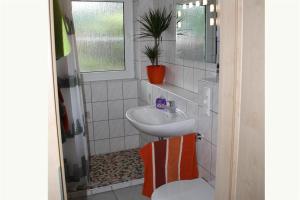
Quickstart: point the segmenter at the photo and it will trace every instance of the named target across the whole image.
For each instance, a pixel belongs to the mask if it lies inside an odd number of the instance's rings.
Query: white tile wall
[[[190,91],[194,91],[194,85],[193,87],[194,82],[193,78],[194,80],[193,68],[185,67],[184,68],[184,89],[186,89]]]
[[[150,85],[143,81],[139,81],[138,88],[138,94],[139,98],[143,100],[143,101],[147,101],[148,100],[147,96],[148,92],[148,88],[150,88],[150,90],[152,90]]]
[[[142,53],[144,49],[146,44],[150,44],[152,45],[154,44],[150,42],[149,43],[150,39],[141,39],[137,37],[136,37],[134,41],[135,53],[136,77],[139,79],[147,79],[146,69],[145,67],[150,64],[149,60],[147,59],[143,53]],[[133,7],[134,13],[134,25],[135,35],[141,34],[140,33],[140,27],[141,27],[138,21],[136,20],[138,19],[147,12],[154,7],[153,0],[137,0],[139,1],[134,1]]]
[[[211,145],[207,140],[203,139],[199,142],[197,142],[197,149],[198,161],[201,166],[209,171],[210,171],[211,167],[211,157],[212,149]]]
[[[97,122],[92,123],[94,124],[94,129],[93,127],[94,133],[94,140],[107,139],[109,138],[109,128],[108,121],[101,121]]]
[[[139,106],[138,105],[138,100],[136,99],[128,99],[124,100],[124,115],[125,115],[127,110],[131,108]]]
[[[216,157],[217,149],[215,145],[212,145],[212,149],[211,164],[211,173],[214,177],[216,174]]]
[[[218,131],[218,114],[213,112],[212,115],[212,135],[211,133],[212,138],[211,140],[212,144],[217,145],[217,139],[218,133],[217,135]]]
[[[134,135],[138,135],[139,133],[139,132],[136,128],[132,126],[130,122],[126,119],[124,119],[125,132],[125,136]]]
[[[123,81],[123,93],[124,99],[135,98],[137,98],[137,80],[127,80],[129,81],[125,80],[127,81]]]
[[[94,134],[93,127],[93,123],[88,123],[87,129],[88,133],[88,137],[90,137],[87,139],[91,140],[94,140]]]
[[[91,90],[92,100],[93,102],[102,101],[107,101],[107,85],[106,81],[97,81],[99,82],[95,82],[91,83]]]
[[[124,120],[122,119],[118,119],[114,120],[110,120],[109,123],[110,134],[110,138],[121,137],[125,136],[124,135]]]
[[[208,170],[204,168],[199,165],[199,168],[198,166],[200,176],[207,181],[210,181],[211,175],[210,177],[210,173],[211,172],[207,171]]]
[[[213,86],[210,82],[202,80],[200,80],[198,86],[199,84],[198,88],[199,94],[199,102],[198,102],[200,106],[203,106],[204,104],[204,100],[206,100],[206,92],[209,88],[212,95],[213,95]],[[212,108],[213,102],[213,96],[210,97],[212,97],[210,100],[211,110]]]
[[[217,81],[218,80],[217,75],[217,73],[216,72],[206,71],[205,72],[205,79],[210,80]]]
[[[215,188],[215,176],[211,174],[210,179],[208,183],[214,188]]]
[[[95,155],[95,148],[94,141],[90,141],[89,143],[89,147],[90,155]]]
[[[192,118],[196,119],[195,127],[194,131],[199,132],[200,132],[198,126],[199,128],[199,121],[198,123],[199,119],[199,113],[198,104],[191,102],[187,102],[187,115]]]
[[[113,101],[108,101],[109,118],[110,119],[119,119],[124,117],[123,114],[123,100],[117,100]]]
[[[219,89],[218,84],[213,84],[213,92],[212,96],[213,94],[212,103],[212,109],[214,112],[218,112],[218,105],[219,93]]]
[[[184,67],[179,65],[175,65],[173,66],[174,68],[174,82],[173,84],[179,87],[182,87],[183,89],[184,83]]]
[[[174,83],[175,81],[175,67],[172,66],[174,65],[168,64],[167,63],[166,67],[165,82],[170,83]]]
[[[140,144],[139,139],[140,139],[139,135],[134,135],[130,136],[126,136],[125,139],[125,147],[126,149],[130,149],[139,147],[139,142]]]
[[[85,106],[85,113],[86,121],[88,122],[92,122],[93,121],[92,117],[93,115],[92,108],[92,104],[90,103],[86,103]]]
[[[110,148],[111,148],[110,150],[111,152],[115,152],[119,151],[124,150],[124,137],[120,137],[118,138],[114,138],[110,139]]]
[[[140,145],[139,140],[139,131],[134,128],[127,120],[125,116],[127,109],[138,106],[138,98],[137,80],[133,79],[128,79],[126,80],[103,81],[91,82],[87,82],[83,84],[84,95],[87,94],[89,96],[84,96],[87,118],[87,129],[89,137],[90,155],[99,154],[128,149],[137,147]],[[124,136],[133,136],[127,138]],[[123,145],[116,145],[121,143]]]
[[[84,84],[83,87],[84,94],[83,92],[85,102],[91,102],[92,100],[92,95],[91,97],[92,92],[91,91],[91,86],[89,82],[88,84]]]
[[[122,80],[117,80],[119,81],[108,81],[108,100],[114,100],[123,99],[123,93],[122,84]]]
[[[187,115],[190,117],[194,118],[198,118],[199,111],[198,106],[199,105],[193,102],[187,101]]]
[[[205,73],[206,63],[205,62],[197,61],[195,61],[194,66],[195,69],[199,69],[204,71]]]
[[[105,154],[110,152],[110,143],[109,141],[111,140],[107,139],[103,139],[105,140],[96,140],[95,143],[95,154]]]
[[[94,102],[92,106],[93,108],[93,121],[97,121],[106,120],[108,119],[108,109],[107,102],[95,102],[95,104]]]
[[[212,112],[208,115],[205,108],[201,106],[199,106],[199,132],[209,141],[211,141],[212,137],[211,138],[212,122]]]
[[[199,84],[198,84],[200,80],[203,80],[205,76],[205,71],[198,69],[194,69],[193,76],[194,76],[193,79],[193,85],[194,89],[193,92],[198,93],[199,89]]]

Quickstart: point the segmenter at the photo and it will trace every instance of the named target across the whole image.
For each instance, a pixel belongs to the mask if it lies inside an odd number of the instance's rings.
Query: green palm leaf
[[[145,49],[143,53],[148,57],[152,64],[153,65],[154,65],[156,60],[160,55],[160,50],[158,46],[150,47],[149,46],[145,46]]]
[[[152,47],[146,46],[145,54],[150,60],[152,64],[156,63],[157,66],[158,64],[158,58],[160,51],[159,47],[160,43],[162,40],[162,33],[167,30],[171,23],[173,16],[172,11],[168,13],[167,12],[165,8],[163,10],[157,9],[150,9],[146,14],[142,16],[137,20],[141,25],[141,33],[139,34],[139,38],[154,38],[154,47]]]

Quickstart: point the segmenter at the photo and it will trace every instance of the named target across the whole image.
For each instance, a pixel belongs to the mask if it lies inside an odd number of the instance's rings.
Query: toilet
[[[208,183],[201,178],[197,178],[199,179],[187,180],[177,181],[166,184],[156,189],[153,193],[151,197],[151,200],[213,200],[213,196],[214,190]]]

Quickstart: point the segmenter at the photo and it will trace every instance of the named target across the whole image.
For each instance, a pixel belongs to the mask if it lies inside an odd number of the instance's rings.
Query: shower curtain
[[[68,35],[68,39],[70,43],[71,49],[70,53],[66,56],[57,59],[57,67],[58,83],[60,95],[60,106],[61,124],[63,148],[63,153],[67,186],[69,191],[73,191],[84,188],[87,184],[88,166],[88,152],[86,130],[85,116],[82,91],[78,61],[74,28],[72,21],[71,3],[70,0],[60,0],[59,5],[66,25]],[[58,2],[59,0],[53,0]]]

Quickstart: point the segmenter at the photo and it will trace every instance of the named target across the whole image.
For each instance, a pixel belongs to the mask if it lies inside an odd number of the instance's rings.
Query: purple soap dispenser
[[[164,109],[165,105],[166,107],[167,101],[166,103],[166,98],[165,98],[162,96],[161,96],[157,98],[156,101],[156,108],[159,109]]]

